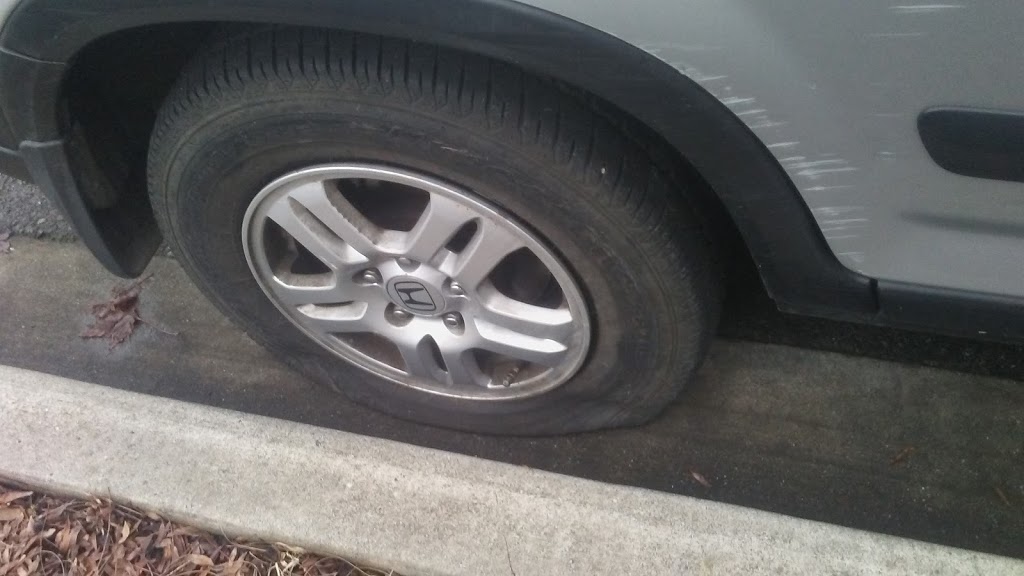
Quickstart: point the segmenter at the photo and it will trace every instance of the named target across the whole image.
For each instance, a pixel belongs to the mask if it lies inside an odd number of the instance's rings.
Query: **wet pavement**
[[[15,252],[0,257],[0,362],[115,387],[381,437],[603,481],[680,493],[868,530],[1024,558],[1024,390],[1021,348],[785,316],[774,312],[757,291],[734,293],[718,339],[700,376],[673,407],[654,423],[640,428],[544,439],[485,437],[417,425],[372,412],[308,382],[265,353],[207,303],[172,259],[158,258],[151,267],[154,277],[142,294],[142,317],[172,335],[143,324],[127,345],[110,351],[104,342],[80,340],[78,333],[89,321],[88,304],[103,300],[117,280],[102,270],[80,246],[14,238]],[[693,472],[708,480],[709,489],[695,479]]]

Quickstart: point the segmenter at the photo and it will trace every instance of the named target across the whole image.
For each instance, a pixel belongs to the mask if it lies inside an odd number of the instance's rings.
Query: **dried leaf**
[[[106,302],[91,305],[91,311],[94,317],[94,322],[85,328],[79,335],[83,338],[103,338],[108,340],[110,349],[114,348],[128,340],[141,320],[138,309],[140,295],[144,285],[153,275],[149,275],[126,287],[111,289],[111,299]]]
[[[188,562],[196,566],[205,567],[210,567],[214,566],[213,560],[207,556],[199,554],[190,554],[185,558]]]
[[[690,473],[693,478],[700,484],[704,487],[709,489],[712,488],[712,484],[701,474],[695,471],[691,471]]]
[[[23,509],[16,507],[6,507],[4,508],[0,508],[0,522],[19,521],[24,518],[24,513]]]
[[[11,491],[0,494],[0,505],[5,505],[17,500],[31,496],[34,493],[30,491]]]
[[[909,457],[916,449],[915,447],[911,446],[907,446],[892,458],[889,465],[895,466],[903,463],[907,461]]]
[[[25,507],[0,506],[0,513],[19,516],[15,521],[0,522],[0,576],[75,574],[131,576],[151,576],[159,574],[181,576],[261,574],[319,576],[344,574],[366,576],[396,576],[391,572],[362,568],[342,559],[312,555],[282,544],[238,544],[223,537],[169,522],[154,514],[150,515],[99,499],[81,500],[64,500],[36,493],[17,496]],[[14,491],[0,485],[0,497],[15,498]]]

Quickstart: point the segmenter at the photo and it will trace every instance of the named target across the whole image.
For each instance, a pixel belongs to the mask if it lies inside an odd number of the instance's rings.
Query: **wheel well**
[[[79,151],[72,159],[76,173],[98,172],[107,185],[82,187],[94,208],[106,208],[134,195],[145,197],[145,165],[149,139],[158,109],[185,64],[202,45],[203,40],[216,25],[191,23],[148,26],[115,33],[101,38],[84,47],[71,61],[63,82],[60,97],[62,117],[60,121],[74,148]]]
[[[80,174],[94,174],[106,185],[82,187],[89,203],[98,209],[125,203],[150,213],[136,215],[152,221],[145,175],[149,140],[159,108],[187,62],[215,35],[227,34],[245,24],[209,22],[191,22],[153,25],[125,30],[102,37],[87,45],[71,61],[61,89],[62,122],[77,154],[72,154],[73,169]],[[680,153],[653,129],[597,95],[554,78],[546,78],[589,103],[633,139],[643,144],[656,162],[688,184],[689,200],[702,215],[707,231],[726,272],[739,267],[748,276],[753,260],[729,213],[708,184]],[[543,74],[524,70],[543,79]]]

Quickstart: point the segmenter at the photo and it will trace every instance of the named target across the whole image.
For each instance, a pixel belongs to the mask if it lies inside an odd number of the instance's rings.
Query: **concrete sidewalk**
[[[658,574],[983,574],[987,576],[1024,574],[1024,562],[675,495],[610,485],[374,438],[96,386],[15,368],[0,367],[0,475],[35,486],[76,495],[100,494],[212,530],[282,542],[394,569],[409,575]]]

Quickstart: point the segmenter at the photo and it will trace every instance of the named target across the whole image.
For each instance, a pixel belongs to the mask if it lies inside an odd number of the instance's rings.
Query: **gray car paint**
[[[844,265],[875,278],[1007,295],[1024,295],[1024,185],[958,176],[942,170],[928,157],[916,131],[916,118],[921,111],[932,105],[957,105],[1024,110],[1024,4],[1016,0],[934,3],[890,2],[875,0],[635,0],[629,4],[613,0],[525,0],[529,4],[558,13],[614,35],[657,56],[705,87],[738,115],[777,157],[801,192],[836,255]]]
[[[844,265],[874,278],[1005,295],[1024,296],[1024,184],[961,177],[942,170],[928,157],[915,128],[919,112],[937,104],[1023,110],[1024,4],[1016,0],[934,3],[886,2],[879,0],[635,0],[627,4],[617,0],[524,0],[528,4],[566,16],[620,38],[660,58],[699,83],[742,119],[776,156],[802,194],[833,251]],[[6,16],[18,0],[0,0],[0,16]]]

